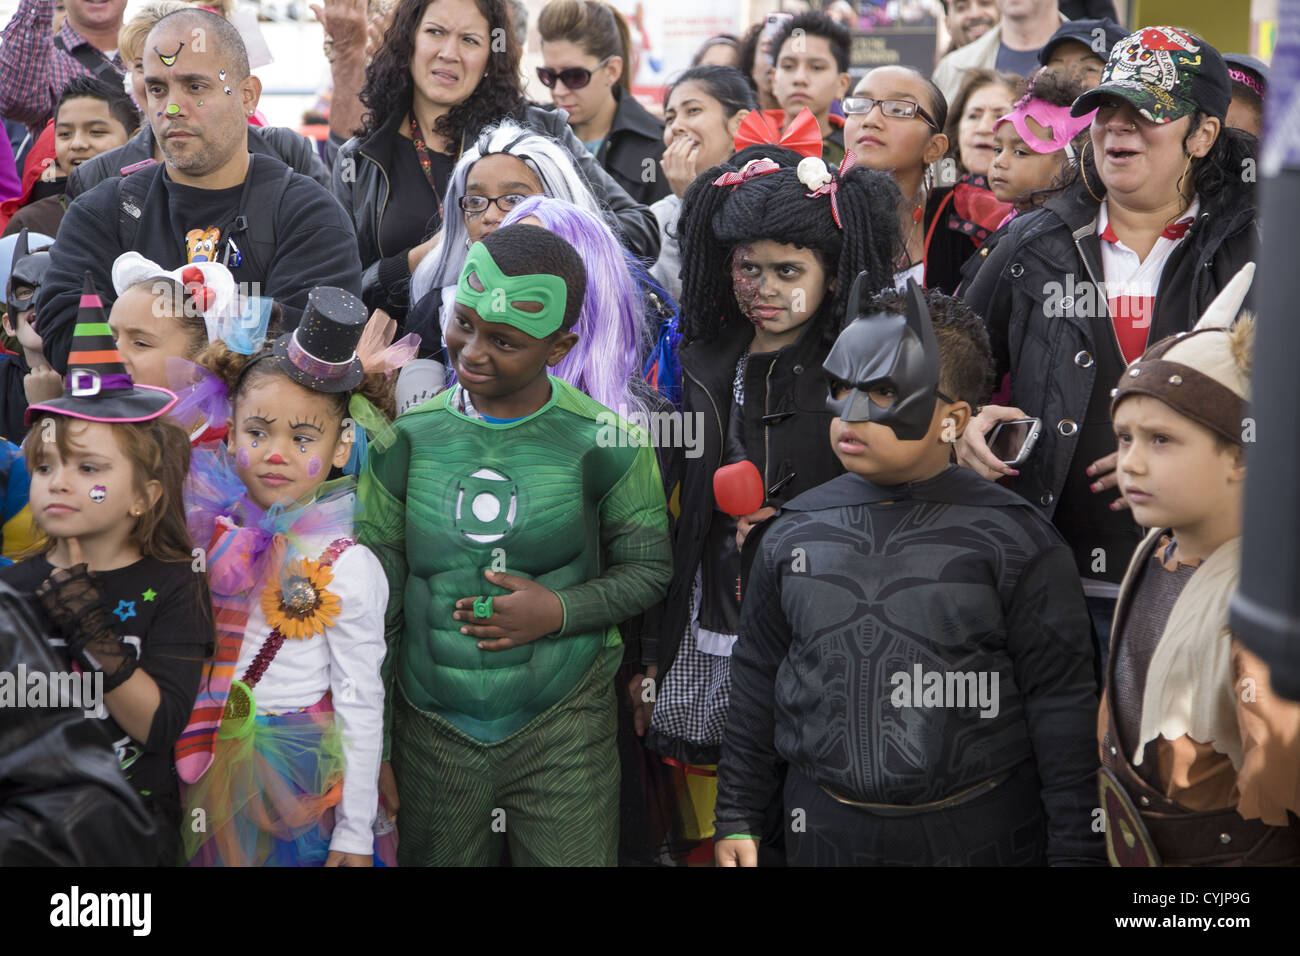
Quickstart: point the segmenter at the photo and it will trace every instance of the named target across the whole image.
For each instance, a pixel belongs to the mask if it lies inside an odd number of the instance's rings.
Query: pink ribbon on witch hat
[[[714,180],[712,185],[719,186],[737,186],[757,176],[779,171],[781,168],[776,162],[766,158],[759,158],[746,163],[739,171],[726,173]]]
[[[830,194],[832,214],[837,227],[844,230],[838,210],[837,193],[841,180],[847,171],[857,163],[856,154],[851,150],[847,150],[836,174],[832,176],[821,157],[807,157],[799,163],[798,174],[799,180],[813,190],[806,194],[806,198],[814,198],[825,194]]]

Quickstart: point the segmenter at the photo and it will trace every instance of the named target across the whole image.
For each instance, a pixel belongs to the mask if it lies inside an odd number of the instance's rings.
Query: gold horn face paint
[[[172,55],[164,55],[155,45],[154,50],[165,66],[172,67],[175,63],[180,53],[184,47],[183,41]]]

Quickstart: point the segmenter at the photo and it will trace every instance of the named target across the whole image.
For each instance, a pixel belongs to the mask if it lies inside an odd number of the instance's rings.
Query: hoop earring
[[[1176,184],[1176,190],[1181,200],[1183,197],[1183,182],[1189,172],[1193,157],[1188,152],[1185,167]]]
[[[1086,169],[1086,157],[1080,156],[1079,167],[1081,177],[1087,190],[1092,197],[1099,204],[1104,200],[1094,192],[1088,180]]]

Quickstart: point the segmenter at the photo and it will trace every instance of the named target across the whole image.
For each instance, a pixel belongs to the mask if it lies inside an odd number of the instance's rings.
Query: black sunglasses
[[[571,67],[558,71],[545,67],[537,67],[538,78],[547,89],[554,89],[558,80],[563,82],[566,87],[571,90],[582,89],[588,85],[594,72],[580,67]],[[609,62],[612,57],[607,57],[596,66],[598,70]]]

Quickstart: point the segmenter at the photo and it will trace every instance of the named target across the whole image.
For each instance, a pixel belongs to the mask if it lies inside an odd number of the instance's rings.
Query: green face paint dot
[[[175,115],[180,112],[180,108],[178,104],[171,103],[167,105],[165,112],[169,115]]]

